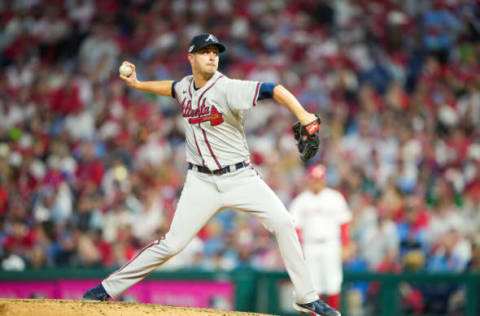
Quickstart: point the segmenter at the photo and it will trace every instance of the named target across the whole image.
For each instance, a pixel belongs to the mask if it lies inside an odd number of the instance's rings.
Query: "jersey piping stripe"
[[[203,92],[202,93],[199,98],[198,101],[197,107],[198,106],[199,108],[201,100],[204,94],[211,88],[215,85],[217,81],[223,77],[225,76],[221,75]]]
[[[252,105],[255,106],[256,106],[257,98],[258,98],[259,88],[261,83],[259,82],[258,81],[256,88],[254,96]]]
[[[218,161],[209,143],[207,139],[206,133],[204,129],[202,129],[203,134],[204,138],[205,141],[208,147],[210,152],[216,163],[219,169],[223,168],[222,167]]]
[[[106,279],[107,279],[112,275],[121,271],[126,267],[132,262],[146,250],[151,247],[155,245],[160,243],[160,240],[157,240],[149,244],[143,248],[132,258],[119,269],[111,273]]]
[[[186,96],[181,103],[180,100],[178,98],[176,99],[182,110],[183,110],[183,107],[185,103],[186,99]]]
[[[205,168],[205,161],[200,150],[197,140],[195,133],[195,132],[192,126],[191,125],[193,136],[194,136],[195,144],[197,148],[197,150],[202,160],[202,164]]]
[[[199,126],[201,129],[202,130],[205,142],[206,143],[209,150],[219,169],[222,168],[221,164],[220,164],[215,155],[207,138],[205,130],[199,125]],[[207,91],[215,85],[217,81],[223,77],[225,76],[221,75],[210,85],[210,86],[203,91],[198,100],[197,108],[198,107],[199,107],[203,96]]]
[[[191,87],[193,82],[193,78],[191,78],[188,90],[190,97],[192,100],[192,96]]]
[[[199,146],[197,140],[195,133],[195,131],[193,127],[191,125],[193,135],[194,137],[195,144],[198,152],[202,160],[202,164],[205,168],[205,161],[202,154]],[[191,88],[193,83],[193,78],[191,78],[188,90],[191,100],[192,98]]]

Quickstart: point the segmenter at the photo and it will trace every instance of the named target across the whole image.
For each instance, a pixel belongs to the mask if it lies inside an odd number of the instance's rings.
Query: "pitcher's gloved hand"
[[[306,162],[315,156],[319,148],[319,140],[318,133],[321,122],[320,116],[316,115],[317,119],[306,125],[302,125],[299,121],[292,126],[292,130],[297,141],[297,145],[302,161]]]

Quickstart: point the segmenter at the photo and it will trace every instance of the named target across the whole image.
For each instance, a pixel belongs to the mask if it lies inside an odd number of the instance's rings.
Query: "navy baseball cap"
[[[219,49],[219,53],[223,53],[226,49],[225,45],[218,40],[214,35],[207,33],[203,33],[205,34],[200,34],[193,37],[190,43],[189,50],[188,48],[188,53],[194,53],[203,48],[210,45],[215,45]]]

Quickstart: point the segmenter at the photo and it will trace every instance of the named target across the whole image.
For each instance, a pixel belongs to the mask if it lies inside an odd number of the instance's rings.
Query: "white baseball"
[[[128,77],[132,74],[132,69],[129,65],[123,64],[122,64],[119,69],[120,74]]]

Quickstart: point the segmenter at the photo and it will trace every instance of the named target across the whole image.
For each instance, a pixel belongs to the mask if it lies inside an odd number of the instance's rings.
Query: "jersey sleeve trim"
[[[259,92],[258,101],[266,99],[270,99],[273,98],[273,91],[274,89],[278,84],[270,82],[262,82],[260,88]]]
[[[256,103],[258,98],[259,90],[261,83],[262,82],[258,82],[256,86],[256,88],[254,96],[252,105],[255,106],[256,106]]]
[[[180,81],[176,80],[172,83],[171,90],[171,94],[172,98],[176,99],[176,96],[175,85]]]

